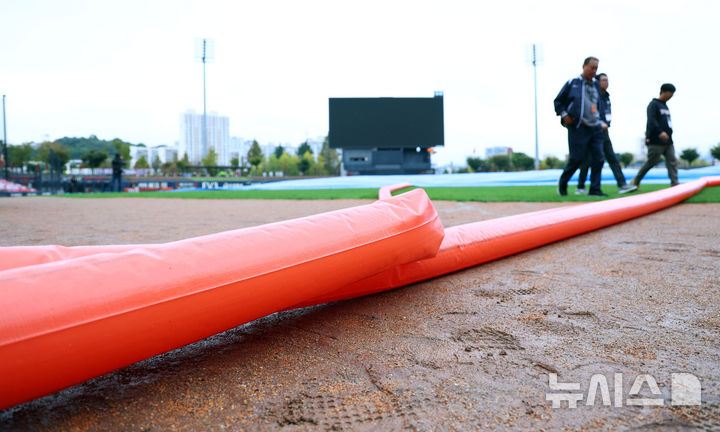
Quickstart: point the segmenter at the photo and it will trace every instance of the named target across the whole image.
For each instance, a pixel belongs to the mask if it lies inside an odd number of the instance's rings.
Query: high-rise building
[[[214,148],[218,156],[217,161],[218,165],[229,165],[230,161],[230,150],[229,117],[225,116],[221,116],[214,112],[207,113],[207,146],[204,146],[203,138],[202,134],[203,130],[203,115],[195,113],[194,111],[188,111],[181,114],[180,131],[180,136],[178,152],[178,159],[182,159],[187,152],[189,161],[193,164],[201,164],[202,158],[206,157],[210,148]]]

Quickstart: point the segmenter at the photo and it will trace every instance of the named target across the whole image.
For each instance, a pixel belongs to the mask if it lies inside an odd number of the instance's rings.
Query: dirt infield
[[[53,395],[0,412],[0,430],[284,430],[579,430],[720,430],[720,204],[681,204],[654,214],[477,267],[377,295],[273,315],[79,385]],[[369,202],[352,200],[324,201],[124,199],[83,199],[30,197],[0,199],[1,245],[77,245],[163,242],[319,213]],[[435,202],[444,224],[448,226],[563,205],[555,203],[471,203]],[[671,406],[673,372],[697,375],[703,387],[701,407]],[[576,408],[553,408],[547,394],[572,393],[583,396]],[[590,382],[600,374],[607,379],[609,395],[597,388],[594,404],[588,405]],[[631,396],[633,385],[646,374],[656,381],[660,394],[656,396],[646,381],[638,395]],[[560,391],[549,388],[550,373],[561,383],[580,383],[580,390]],[[635,406],[638,397],[659,398],[662,406]],[[622,376],[622,387],[615,389],[615,377]]]

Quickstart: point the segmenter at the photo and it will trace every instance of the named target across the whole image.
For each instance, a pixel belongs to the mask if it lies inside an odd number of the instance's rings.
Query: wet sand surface
[[[476,267],[381,294],[272,315],[43,398],[0,411],[0,430],[283,430],[643,430],[720,430],[720,204],[681,204],[647,216]],[[1,245],[84,245],[164,242],[289,219],[370,202],[357,200],[319,201],[253,200],[94,199],[29,197],[0,199]],[[473,203],[435,202],[445,227],[486,219],[555,207],[559,203]],[[702,406],[694,407],[671,406],[671,373],[691,373],[702,383]],[[553,408],[546,394],[571,393],[583,395],[576,408]],[[607,406],[603,405],[602,385],[597,388],[594,404],[588,405],[590,381],[600,373],[608,382]],[[638,377],[647,373],[657,382],[659,395],[645,382],[636,396],[630,395]],[[579,390],[552,390],[548,382],[552,373],[560,383],[579,383]],[[634,406],[629,398],[658,398],[663,406]],[[622,374],[622,387],[615,389],[615,374]]]

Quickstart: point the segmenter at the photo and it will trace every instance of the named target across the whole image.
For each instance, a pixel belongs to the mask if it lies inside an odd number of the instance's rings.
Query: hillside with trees
[[[33,162],[39,162],[50,163],[51,153],[53,153],[59,162],[63,165],[74,159],[82,160],[89,168],[97,168],[119,152],[124,160],[130,160],[130,144],[118,138],[111,140],[102,140],[93,135],[86,137],[65,137],[52,141],[47,141],[40,143],[26,143],[19,145],[12,145],[8,147],[8,162],[11,166],[20,168],[28,166]]]

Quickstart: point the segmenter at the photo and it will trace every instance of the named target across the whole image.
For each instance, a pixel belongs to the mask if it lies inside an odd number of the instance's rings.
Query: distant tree
[[[298,167],[299,170],[302,175],[306,175],[307,174],[309,169],[312,165],[314,161],[312,155],[311,151],[306,151],[299,160]]]
[[[688,162],[688,165],[692,165],[692,162],[699,158],[699,154],[696,149],[692,148],[688,148],[690,149],[684,149],[681,153],[680,158]]]
[[[624,152],[619,155],[619,160],[623,167],[627,168],[633,161],[634,160],[634,156],[633,154],[628,152]]]
[[[257,167],[264,160],[264,156],[260,147],[257,141],[253,140],[252,144],[247,154],[247,160],[253,167]]]
[[[308,151],[311,155],[313,154],[312,149],[306,140],[305,142],[301,143],[297,151],[297,156],[301,157],[302,158]]]
[[[91,168],[91,172],[94,173],[94,169],[100,167],[106,160],[108,156],[107,152],[102,151],[90,150],[82,156],[81,160],[87,167]]]
[[[510,167],[510,157],[507,155],[495,155],[489,158],[491,166],[491,171],[498,172],[504,171],[508,171]]]
[[[284,147],[281,145],[277,145],[274,150],[274,154],[277,159],[281,159],[280,158],[285,151]]]
[[[215,147],[210,147],[206,156],[201,160],[204,167],[205,166],[211,176],[215,176],[217,173],[217,168],[211,168],[217,166],[217,158],[218,156],[214,148]]]
[[[717,144],[717,145],[710,149],[710,152],[714,159],[716,159],[720,161],[720,143]]]
[[[249,172],[249,175],[258,176],[262,175],[268,171],[267,168],[267,164],[264,157],[260,164],[256,165],[251,165]]]
[[[159,155],[156,155],[152,162],[152,167],[155,174],[157,174],[162,165],[162,161],[160,160]]]
[[[547,156],[542,162],[541,160],[540,169],[554,169],[561,168],[564,166],[564,162],[553,156]]]
[[[320,153],[317,158],[317,160],[309,169],[309,174],[316,176],[325,176],[329,174],[326,168],[324,157],[322,153]]]
[[[526,171],[534,169],[534,165],[535,159],[521,152],[512,153],[511,157],[512,165],[513,169],[517,171]]]
[[[322,156],[322,163],[327,174],[336,175],[340,174],[340,159],[337,150],[333,148],[330,148],[329,143],[328,137],[326,136],[323,142],[322,148],[319,156],[318,157],[318,162],[319,164]]]
[[[187,153],[184,153],[183,158],[175,163],[175,164],[177,168],[180,173],[184,173],[187,168],[189,164],[189,159]]]
[[[9,145],[8,148],[8,165],[11,164],[16,167],[22,168],[27,162],[31,161],[35,152],[32,143],[25,143],[20,145]]]
[[[61,166],[64,166],[70,159],[70,152],[68,148],[61,144],[57,142],[51,142],[47,141],[42,143],[41,143],[37,150],[37,157],[42,161],[49,164],[50,162],[50,150],[52,149]]]
[[[217,164],[217,153],[214,148],[215,147],[209,147],[208,152],[204,158],[202,158],[202,164],[207,167],[208,166],[216,166]]]
[[[110,143],[117,153],[120,153],[122,159],[127,160],[131,160],[130,153],[130,144],[125,142],[118,138],[114,138]]]
[[[231,166],[235,169],[237,169],[239,165],[239,158],[237,157],[233,157],[231,160]]]
[[[150,166],[145,155],[141,155],[135,163],[134,168],[137,169],[149,169]]]
[[[289,155],[284,152],[279,161],[282,171],[285,176],[293,176],[298,175],[300,171],[298,167],[299,163],[299,158],[294,155]]]
[[[274,153],[269,156],[266,166],[265,164],[265,167],[268,172],[272,173],[273,175],[277,175],[282,172],[282,168],[278,156],[277,158],[275,153]]]
[[[483,167],[483,159],[482,159],[478,157],[468,157],[466,160],[468,166],[475,172],[481,172]]]
[[[69,149],[71,159],[81,159],[84,154],[91,150],[104,151],[111,157],[120,152],[121,157],[126,160],[130,160],[130,143],[127,143],[118,138],[108,141],[100,139],[93,134],[86,138],[82,137],[63,137],[55,141]]]

